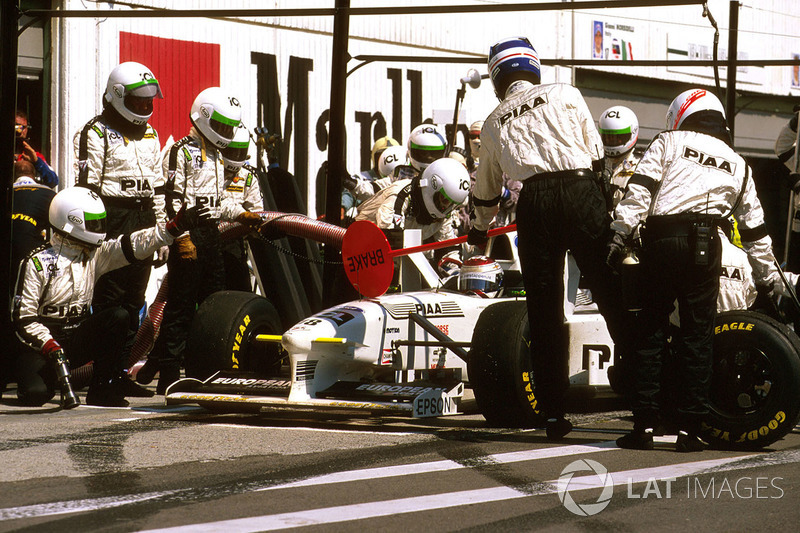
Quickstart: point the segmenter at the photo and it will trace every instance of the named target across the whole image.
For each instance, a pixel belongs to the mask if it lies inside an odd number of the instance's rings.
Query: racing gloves
[[[260,215],[249,211],[245,211],[236,217],[235,221],[243,225],[253,227],[257,227],[261,224],[262,220]]]
[[[184,232],[211,221],[211,212],[209,208],[196,206],[187,209],[184,203],[177,215],[167,222],[166,229],[172,236],[176,238]]]
[[[197,250],[189,235],[185,235],[176,239],[174,245],[176,248],[179,258],[183,260],[197,260]]]
[[[625,237],[619,232],[616,231],[611,241],[608,245],[608,251],[606,259],[606,263],[613,271],[618,273],[626,252],[626,248]]]
[[[474,227],[471,227],[468,234],[467,239],[467,243],[471,245],[480,247],[481,248],[485,247],[488,241],[488,230],[480,230]]]

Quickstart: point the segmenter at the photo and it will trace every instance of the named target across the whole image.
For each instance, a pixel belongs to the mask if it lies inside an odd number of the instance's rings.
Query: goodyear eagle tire
[[[800,339],[786,326],[762,314],[744,311],[733,311],[718,315],[715,323],[713,371],[709,399],[710,415],[704,426],[704,437],[715,448],[746,450],[760,449],[780,439],[795,427],[800,416]]]
[[[187,343],[185,367],[187,376],[204,380],[217,371],[234,369],[261,374],[268,374],[280,360],[280,343],[253,342],[257,334],[278,334],[282,332],[277,312],[273,306],[267,299],[249,292],[231,291],[221,291],[212,294],[200,305],[192,323]]]
[[[502,302],[490,306],[481,313],[474,330],[468,364],[469,378],[479,410],[490,425],[502,427],[542,427],[542,420],[535,410],[535,401],[533,396],[532,367],[529,347],[529,327],[525,302]]]

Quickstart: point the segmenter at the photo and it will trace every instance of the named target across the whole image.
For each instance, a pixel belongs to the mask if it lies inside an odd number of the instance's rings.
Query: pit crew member
[[[642,231],[643,246],[640,256],[644,286],[642,290],[642,309],[637,318],[636,366],[632,407],[634,415],[634,430],[616,441],[621,448],[649,449],[653,447],[652,430],[659,422],[661,404],[659,399],[662,361],[667,352],[667,338],[669,315],[676,299],[680,312],[679,348],[671,356],[676,357],[681,378],[677,399],[679,433],[675,450],[682,452],[700,451],[705,447],[699,436],[701,422],[706,415],[712,364],[713,327],[719,289],[721,248],[717,227],[719,219],[732,215],[737,221],[743,247],[748,256],[756,283],[769,286],[782,293],[786,291],[774,263],[771,240],[766,231],[763,211],[747,163],[733,148],[722,105],[716,96],[703,89],[690,89],[677,96],[670,105],[666,117],[666,130],[656,137],[645,152],[628,184],[627,192],[617,207],[612,227],[616,233],[609,247],[609,264],[617,263],[627,239],[643,220],[647,224]]]
[[[230,211],[225,217],[249,226],[258,226],[261,222],[261,216],[255,212],[264,210],[263,200],[256,169],[247,163],[250,138],[248,130],[244,126],[236,129],[232,142],[221,151],[225,169],[224,197],[230,200],[222,202]],[[226,241],[223,245],[223,259],[225,267],[226,289],[230,290],[251,291],[252,287],[247,259],[245,236]]]
[[[603,112],[598,122],[598,128],[603,144],[605,157],[604,161],[603,176],[607,189],[606,193],[609,199],[609,210],[611,211],[622,198],[628,181],[632,175],[641,154],[634,149],[638,140],[639,130],[638,118],[632,110],[624,106],[611,106]]]
[[[233,139],[236,128],[240,126],[242,109],[237,98],[220,87],[211,87],[199,92],[192,105],[190,115],[192,126],[189,134],[169,147],[162,163],[163,174],[156,187],[156,203],[163,202],[167,216],[173,216],[182,203],[211,209],[211,221],[177,237],[171,246],[168,261],[168,293],[159,336],[146,364],[137,373],[137,382],[145,384],[151,382],[156,371],[160,372],[156,393],[163,394],[169,384],[179,379],[188,332],[196,307],[210,294],[225,288],[224,265],[219,231],[216,222],[230,212],[223,206],[224,166],[219,150],[227,147]]]
[[[88,121],[74,137],[76,184],[93,190],[99,194],[107,210],[107,239],[114,239],[122,235],[155,225],[157,220],[164,224],[164,214],[157,215],[154,202],[154,184],[160,173],[160,144],[157,132],[148,122],[152,115],[154,98],[163,98],[158,81],[149,68],[137,62],[124,62],[111,70],[103,97],[102,113]],[[139,313],[145,302],[145,294],[153,264],[152,257],[108,272],[96,283],[92,308],[97,311],[118,306],[124,306],[130,317],[126,348],[130,352],[139,324]],[[152,392],[138,387],[131,382],[130,387],[144,396],[152,396]],[[158,252],[160,265],[165,262],[168,247],[164,246]]]
[[[17,334],[24,344],[16,362],[18,397],[23,406],[40,406],[54,397],[56,382],[55,371],[48,361],[57,350],[63,350],[74,368],[94,360],[93,374],[85,402],[91,405],[118,407],[128,406],[123,385],[125,360],[123,351],[129,319],[128,311],[121,306],[111,307],[90,314],[90,306],[96,281],[102,274],[130,263],[150,257],[159,247],[172,242],[175,236],[194,226],[206,214],[201,210],[184,208],[163,227],[157,225],[109,240],[105,239],[106,213],[104,204],[96,192],[77,186],[62,190],[51,201],[48,217],[53,230],[49,244],[36,249],[21,263],[17,279],[15,304],[12,314]]]
[[[421,176],[410,179],[397,180],[361,205],[356,220],[370,220],[383,230],[421,229],[423,242],[440,241],[456,237],[453,213],[455,208],[465,201],[469,192],[469,175],[465,167],[453,159],[444,157],[427,165]]]
[[[564,293],[563,282],[564,260],[567,250],[571,250],[619,349],[624,346],[623,314],[614,284],[617,279],[605,264],[606,244],[610,238],[609,217],[602,189],[597,176],[603,154],[602,142],[583,97],[576,88],[565,84],[540,85],[540,65],[537,52],[526,37],[517,37],[500,41],[490,47],[488,67],[500,105],[485,120],[481,134],[481,160],[473,193],[474,216],[468,238],[470,245],[483,245],[491,222],[498,210],[504,177],[523,182],[517,206],[517,225],[520,258],[529,316],[536,402],[549,438],[558,440],[571,431],[572,425],[564,416],[563,398],[569,385],[567,331],[563,310]]]

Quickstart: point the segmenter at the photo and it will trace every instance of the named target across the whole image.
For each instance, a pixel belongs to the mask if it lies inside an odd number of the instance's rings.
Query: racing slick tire
[[[800,339],[790,328],[763,314],[745,311],[732,311],[719,314],[715,320],[714,341],[714,359],[709,398],[710,413],[703,430],[703,437],[712,447],[735,450],[755,450],[769,445],[780,439],[795,427],[800,417]]]
[[[275,374],[281,358],[281,347],[279,343],[269,342],[255,342],[255,337],[260,334],[282,334],[281,323],[274,307],[267,299],[252,293],[237,291],[221,291],[212,294],[199,306],[191,326],[187,343],[185,367],[187,377],[205,380],[217,371],[233,369],[265,375]]]
[[[526,303],[516,301],[493,304],[481,313],[474,329],[468,363],[468,374],[478,407],[489,425],[500,427],[543,427],[544,421],[535,409],[535,400],[533,396],[532,365],[528,345],[530,337]]]

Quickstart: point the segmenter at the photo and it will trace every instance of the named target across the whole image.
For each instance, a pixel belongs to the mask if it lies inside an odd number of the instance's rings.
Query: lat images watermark
[[[579,516],[593,516],[604,510],[611,502],[614,485],[626,485],[627,489],[626,495],[627,499],[749,499],[781,499],[785,494],[782,484],[784,479],[780,477],[752,476],[739,476],[734,478],[712,474],[688,476],[679,479],[675,477],[632,477],[618,473],[616,481],[609,471],[599,462],[589,459],[579,459],[566,466],[562,471],[557,484],[557,493],[561,502],[567,510]],[[587,503],[578,503],[572,493],[600,488],[600,493],[595,500]]]
[[[579,516],[591,516],[597,514],[607,507],[611,500],[613,493],[614,482],[612,476],[602,464],[590,459],[579,459],[569,464],[562,471],[558,481],[557,490],[559,498],[566,509]],[[571,492],[585,489],[585,485],[572,481],[575,474],[581,472],[591,472],[595,474],[602,485],[602,491],[596,502],[592,503],[578,504],[572,496]]]

